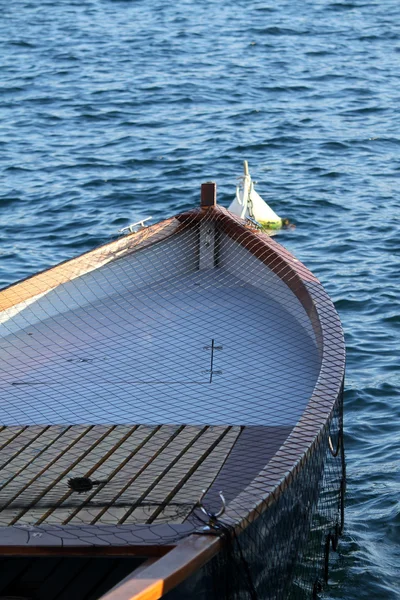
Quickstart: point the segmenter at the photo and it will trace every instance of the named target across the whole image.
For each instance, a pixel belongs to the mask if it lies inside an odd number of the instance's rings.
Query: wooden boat
[[[254,227],[216,204],[216,184],[202,185],[201,207],[142,229],[0,291],[1,350],[0,511],[0,597],[127,600],[231,597],[272,598],[285,598],[306,544],[322,491],[328,486],[327,460],[338,461],[329,501],[324,504],[325,525],[317,530],[334,539],[341,528],[339,502],[344,490],[341,397],[344,372],[343,332],[333,304],[315,276],[280,245]]]

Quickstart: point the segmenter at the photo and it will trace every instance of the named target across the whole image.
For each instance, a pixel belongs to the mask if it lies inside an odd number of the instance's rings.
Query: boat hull
[[[294,257],[264,233],[212,203],[90,252],[0,292],[1,347],[5,368],[2,382],[3,406],[2,481],[0,485],[0,551],[4,554],[54,555],[61,546],[67,555],[98,553],[158,558],[141,566],[107,598],[158,598],[168,593],[183,595],[201,579],[201,594],[216,577],[223,583],[215,598],[228,593],[227,574],[233,559],[239,579],[264,597],[285,598],[286,586],[277,583],[277,571],[286,583],[296,577],[295,568],[316,517],[322,491],[327,487],[328,473],[332,493],[323,533],[341,529],[340,499],[344,491],[341,406],[344,372],[343,334],[336,311],[319,281]],[[326,466],[335,441],[338,449],[329,472]],[[271,556],[267,566],[260,564],[259,555]],[[265,595],[275,581],[275,591]]]

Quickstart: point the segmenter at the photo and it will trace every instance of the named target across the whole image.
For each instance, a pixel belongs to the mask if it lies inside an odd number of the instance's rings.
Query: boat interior
[[[219,510],[222,496],[227,507],[257,476],[290,435],[304,411],[318,379],[321,361],[316,333],[302,302],[265,259],[261,260],[240,241],[205,218],[202,222],[174,223],[174,232],[108,258],[57,284],[41,288],[40,279],[27,280],[31,288],[7,306],[5,289],[4,308],[0,314],[0,399],[3,413],[0,434],[0,545],[7,577],[0,582],[0,594],[27,594],[47,600],[46,589],[52,589],[43,573],[57,586],[60,568],[71,576],[71,588],[60,589],[52,598],[94,599],[152,555],[162,554],[181,537],[204,525],[204,514],[199,511],[199,497],[211,512]],[[46,556],[46,549],[60,546],[71,549],[94,548],[105,556],[70,556],[68,566],[58,555]],[[19,552],[25,546],[27,555],[15,563],[12,548]],[[117,556],[106,557],[107,548],[122,548]],[[92,570],[100,577],[92,580],[83,574]],[[39,547],[43,556],[32,557],[33,550]],[[104,569],[93,566],[103,560]],[[128,555],[137,546],[136,556]]]

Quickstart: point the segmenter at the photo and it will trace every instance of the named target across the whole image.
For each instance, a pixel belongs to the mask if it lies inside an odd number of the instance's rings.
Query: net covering
[[[219,208],[188,213],[122,238],[0,292],[1,413],[0,446],[0,544],[167,545],[194,533],[220,535],[227,540],[226,549],[202,571],[203,578],[222,582],[224,593],[232,594],[225,577],[227,559],[240,563],[241,582],[261,598],[286,598],[294,580],[297,589],[306,590],[315,583],[329,533],[337,524],[343,461],[342,451],[332,454],[333,446],[341,436],[340,385],[343,378],[342,333],[334,309],[318,281],[279,246]],[[304,550],[311,531],[312,546]]]

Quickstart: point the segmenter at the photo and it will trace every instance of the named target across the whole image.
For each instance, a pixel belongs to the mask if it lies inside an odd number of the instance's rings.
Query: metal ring
[[[216,513],[212,513],[207,510],[204,506],[202,500],[206,494],[207,490],[202,490],[202,493],[199,499],[197,504],[200,509],[209,519],[209,524],[212,524],[224,514],[226,507],[226,502],[222,491],[218,492],[221,499],[222,503],[220,510]]]

